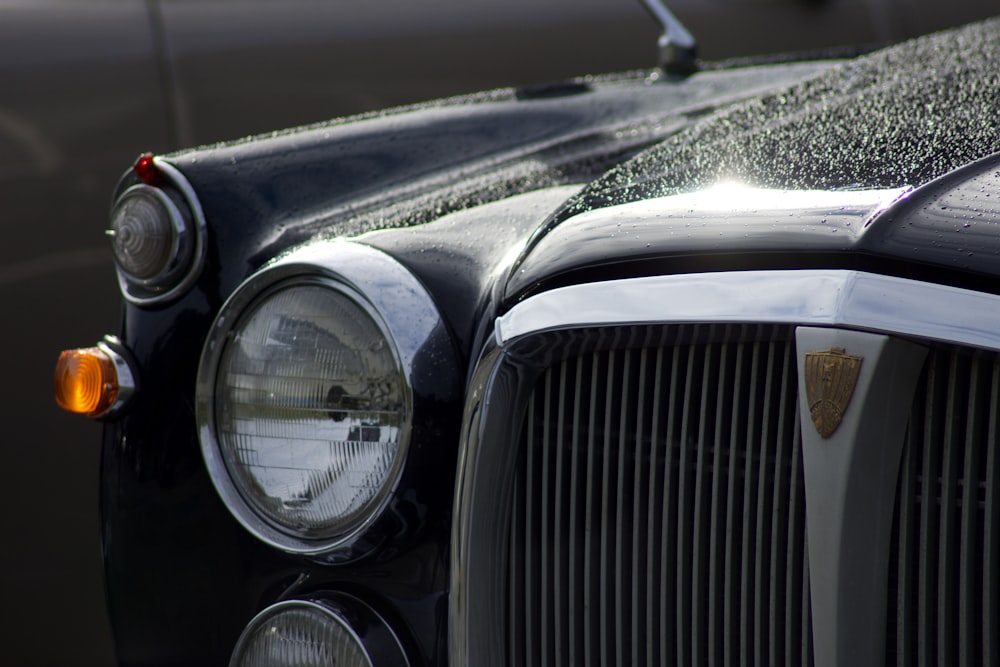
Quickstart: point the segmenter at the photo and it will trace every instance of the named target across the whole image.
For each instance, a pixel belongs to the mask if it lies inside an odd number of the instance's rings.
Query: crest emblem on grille
[[[854,393],[863,358],[846,354],[843,348],[832,348],[828,351],[805,354],[805,371],[806,393],[812,420],[818,432],[824,439],[829,437],[837,430]]]

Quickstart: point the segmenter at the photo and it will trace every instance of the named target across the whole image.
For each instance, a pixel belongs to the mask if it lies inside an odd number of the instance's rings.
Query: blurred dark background
[[[114,663],[113,644],[105,610],[98,521],[100,424],[60,412],[52,398],[52,371],[60,349],[90,345],[117,328],[118,296],[109,250],[103,235],[110,195],[118,176],[142,151],[165,151],[431,98],[509,85],[541,83],[590,73],[651,67],[656,63],[658,28],[637,0],[375,0],[355,4],[332,0],[0,0],[0,314],[3,366],[9,380],[0,391],[3,456],[0,493],[0,654],[5,665],[74,665]],[[667,3],[699,40],[703,59],[858,44],[886,43],[995,14],[995,0],[960,0],[944,4],[927,0],[676,0]]]

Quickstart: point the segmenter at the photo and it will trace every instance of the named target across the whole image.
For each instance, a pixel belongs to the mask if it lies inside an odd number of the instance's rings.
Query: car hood
[[[920,274],[928,264],[953,275],[935,277],[946,282],[968,284],[967,274],[986,276],[992,284],[1000,274],[994,258],[1000,247],[996,210],[989,210],[989,193],[1000,199],[1000,179],[994,178],[990,156],[1000,150],[1000,120],[995,102],[1000,91],[1000,18],[910,41],[836,66],[818,75],[726,108],[704,118],[606,173],[575,195],[538,228],[509,275],[503,300],[509,304],[547,286],[582,279],[578,271],[587,270],[591,279],[635,273],[748,268],[865,265],[907,275]],[[587,247],[586,258],[552,250]],[[833,191],[843,201],[831,209],[827,194]],[[841,216],[840,205],[857,208],[853,216]],[[974,218],[976,240],[969,239],[969,218]],[[788,259],[791,252],[812,254],[812,258]],[[960,168],[978,160],[986,161],[968,172]],[[882,203],[899,198],[888,211]],[[916,187],[914,197],[902,193]],[[800,204],[788,210],[792,198]]]
[[[1000,150],[1000,116],[996,111],[1000,90],[1000,22],[999,18],[919,38],[841,64],[821,74],[722,110],[669,137],[655,147],[611,170],[563,207],[554,219],[561,220],[583,210],[696,190],[727,180],[757,187],[803,190],[864,189],[919,186],[970,162]]]
[[[297,128],[223,144],[194,148],[163,156],[191,182],[212,231],[207,241],[207,256],[202,282],[211,303],[216,304],[263,264],[293,246],[319,238],[352,237],[377,231],[407,229],[524,193],[590,182],[618,164],[714,110],[818,74],[835,65],[828,61],[706,71],[689,77],[658,81],[647,72],[583,79],[541,88],[500,90]],[[498,238],[490,244],[490,224],[478,225],[480,264],[492,267],[510,249]],[[562,201],[533,214],[525,239]],[[137,180],[131,172],[119,184],[119,193]]]

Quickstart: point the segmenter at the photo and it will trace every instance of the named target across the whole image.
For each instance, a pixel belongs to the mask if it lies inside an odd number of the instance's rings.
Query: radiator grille
[[[804,500],[792,331],[786,327],[752,326],[666,327],[651,335],[622,334],[602,350],[573,356],[550,366],[538,380],[525,414],[511,513],[507,616],[508,663],[520,665],[812,665]]]
[[[995,353],[972,353],[960,349],[933,350],[918,387],[904,449],[898,487],[890,563],[890,592],[887,640],[887,663],[901,665],[967,665],[1000,664],[1000,516],[997,439],[1000,422],[1000,361]]]

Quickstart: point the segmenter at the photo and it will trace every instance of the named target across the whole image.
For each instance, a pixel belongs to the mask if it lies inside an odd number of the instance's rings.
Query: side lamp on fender
[[[60,407],[70,412],[96,418],[112,416],[121,411],[130,401],[137,391],[137,376],[128,354],[116,337],[108,336],[96,346],[62,351],[57,362],[54,377],[55,400]]]

